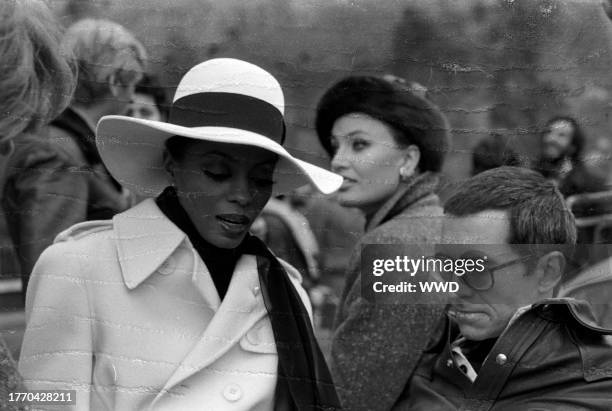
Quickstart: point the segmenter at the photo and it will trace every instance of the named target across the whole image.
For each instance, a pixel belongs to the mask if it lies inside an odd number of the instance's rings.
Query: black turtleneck
[[[219,248],[206,241],[199,233],[189,217],[187,213],[181,205],[173,187],[168,187],[157,197],[156,202],[161,211],[182,231],[186,234],[207,267],[221,300],[226,296],[236,263],[242,253],[242,246],[232,249]]]

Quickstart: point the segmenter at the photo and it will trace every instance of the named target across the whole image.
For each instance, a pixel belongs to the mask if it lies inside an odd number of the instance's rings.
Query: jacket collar
[[[113,219],[113,223],[120,265],[125,284],[129,289],[133,289],[139,285],[161,266],[186,238],[185,234],[174,225],[161,211],[153,199],[147,199],[136,206],[122,213],[116,215]]]
[[[419,202],[423,202],[423,205],[429,205],[430,201],[425,201],[428,197],[432,197],[431,205],[438,205],[438,201],[437,197],[433,199],[434,191],[438,186],[439,180],[437,173],[428,172],[424,172],[412,177],[408,181],[401,183],[398,189],[371,217],[367,219],[365,231],[368,232],[382,224],[388,220],[399,214],[407,208]]]
[[[88,121],[85,116],[77,111],[73,107],[68,107],[65,111],[61,113],[59,117],[54,120],[51,124],[53,126],[65,130],[71,134],[86,158],[87,162],[91,165],[102,163],[102,161],[95,143],[95,132]]]
[[[533,305],[533,309],[538,310],[539,315],[555,321],[560,321],[569,322],[580,328],[584,328],[597,333],[608,335],[612,335],[612,328],[605,324],[602,318],[597,318],[590,303],[586,301],[572,298],[551,298],[539,302]]]

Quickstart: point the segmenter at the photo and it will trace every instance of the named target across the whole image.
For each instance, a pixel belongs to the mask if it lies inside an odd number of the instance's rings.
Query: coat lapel
[[[266,315],[267,311],[260,290],[256,257],[251,255],[243,255],[238,261],[226,295],[198,342],[186,356],[170,378],[156,399],[156,401],[165,393],[177,384],[215,362],[239,342],[239,341],[254,324]],[[200,283],[204,285],[210,283],[214,290],[210,275],[204,264],[200,263],[202,268],[194,274],[200,278]],[[206,292],[205,286],[199,292]]]
[[[214,283],[206,266],[191,244],[186,235],[167,218],[152,199],[148,199],[133,208],[115,216],[113,220],[120,267],[126,285],[130,290],[137,287],[157,270],[162,270],[164,264],[170,264],[173,260],[171,256],[183,242],[187,243],[193,254],[193,264],[192,283],[202,297],[207,306],[215,312],[209,324],[204,324],[204,330],[198,341],[181,361],[153,402],[151,407],[169,390],[182,381],[213,363],[235,346],[239,341],[267,312],[260,289],[256,257],[252,255],[243,255],[237,262],[226,296],[221,302]]]
[[[125,284],[130,289],[134,289],[160,267],[185,239],[186,235],[167,218],[156,205],[154,199],[147,199],[136,206],[114,217],[113,222],[120,266]]]

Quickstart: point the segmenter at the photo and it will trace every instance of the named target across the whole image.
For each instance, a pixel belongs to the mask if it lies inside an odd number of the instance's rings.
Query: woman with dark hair
[[[440,304],[400,305],[376,305],[362,297],[360,272],[360,250],[364,244],[435,244],[440,238],[442,209],[435,191],[445,155],[449,148],[449,135],[447,121],[439,109],[426,99],[417,95],[402,82],[392,79],[367,76],[356,76],[343,79],[326,92],[317,108],[316,127],[320,142],[332,158],[332,170],[345,178],[336,198],[342,205],[359,208],[366,217],[365,234],[354,249],[337,313],[332,348],[332,372],[343,407],[349,410],[389,410],[400,401],[408,379],[425,344],[430,330],[442,312]]]
[[[310,303],[297,270],[273,255],[249,230],[273,192],[284,193],[311,182],[323,194],[337,190],[341,177],[291,156],[282,146],[285,134],[283,91],[275,78],[257,66],[236,59],[214,59],[196,65],[183,76],[176,91],[167,122],[107,115],[98,122],[96,141],[102,160],[115,178],[133,192],[151,197],[110,220],[79,223],[61,234],[39,259],[32,275],[26,302],[27,327],[19,366],[31,389],[76,389],[76,410],[304,410],[339,409],[338,401],[326,364],[313,334]]]

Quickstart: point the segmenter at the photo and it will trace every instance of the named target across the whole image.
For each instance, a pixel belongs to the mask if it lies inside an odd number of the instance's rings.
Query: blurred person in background
[[[339,410],[339,402],[325,361],[313,334],[311,307],[297,270],[274,256],[261,240],[248,232],[273,192],[281,194],[311,182],[323,193],[333,192],[343,183],[340,176],[295,158],[283,148],[285,133],[283,92],[277,80],[267,71],[241,60],[223,58],[206,61],[191,68],[178,84],[167,123],[113,115],[101,118],[97,130],[97,145],[108,170],[128,188],[151,197],[110,220],[79,223],[62,233],[41,256],[33,272],[26,302],[27,325],[19,367],[30,389],[76,389],[76,406],[63,409],[94,410],[222,410],[253,411],[292,410]]]
[[[472,176],[487,170],[503,166],[520,166],[521,162],[517,153],[509,145],[509,141],[500,134],[494,133],[483,139],[474,147],[472,157]]]
[[[307,220],[318,245],[317,261],[319,277],[314,286],[309,292],[314,310],[316,328],[322,348],[325,354],[329,356],[331,348],[331,340],[330,333],[333,327],[334,314],[344,285],[344,275],[353,249],[363,234],[364,220],[363,216],[358,209],[344,207],[339,204],[335,195],[322,195],[316,192],[312,186],[303,186],[290,194],[288,200],[294,209],[301,213]]]
[[[35,0],[5,0],[0,3],[0,169],[4,169],[8,157],[13,152],[15,143],[29,133],[36,133],[39,128],[59,114],[69,103],[74,87],[74,71],[69,54],[60,54],[60,27],[52,13],[44,2]],[[12,357],[8,348],[0,337],[0,409],[10,411],[25,409],[25,405],[9,401],[9,394],[24,391]]]
[[[486,259],[485,270],[467,273],[460,277],[451,271],[444,279],[459,284],[458,290],[451,295],[447,309],[420,360],[409,385],[403,409],[415,411],[452,411],[461,409],[516,410],[609,410],[612,403],[612,352],[609,341],[612,331],[597,320],[589,303],[578,299],[556,297],[556,291],[565,278],[576,235],[575,220],[558,189],[538,173],[524,168],[502,167],[486,171],[463,182],[446,202],[441,244],[435,247],[439,258],[455,260],[465,258]],[[592,301],[598,304],[610,301]]]
[[[345,285],[338,307],[332,345],[332,372],[343,407],[348,410],[390,410],[401,396],[431,330],[442,311],[441,304],[395,305],[375,305],[362,297],[360,270],[360,252],[363,244],[435,244],[440,238],[442,210],[436,191],[440,171],[450,142],[447,120],[438,108],[429,101],[415,94],[403,82],[370,76],[352,76],[342,80],[326,91],[317,108],[316,128],[320,142],[332,158],[331,169],[345,178],[337,196],[340,205],[361,209],[366,219],[365,233],[354,249],[345,278]]]
[[[168,99],[165,89],[160,84],[156,76],[145,74],[142,80],[136,86],[133,98],[131,102],[127,107],[125,115],[131,117],[157,121],[167,121]]]
[[[582,129],[574,118],[567,116],[556,116],[547,121],[541,136],[541,153],[533,167],[545,177],[555,183],[565,197],[576,194],[601,191],[605,190],[605,181],[590,172],[582,157],[586,139]]]
[[[260,215],[253,224],[251,232],[261,238],[272,251],[280,258],[289,263],[303,275],[303,286],[309,292],[320,279],[319,256],[319,245],[307,219],[286,200],[284,195],[279,198],[271,198],[265,206]]]
[[[12,239],[21,267],[24,294],[30,273],[38,257],[60,232],[78,222],[108,218],[130,206],[133,198],[110,176],[103,164],[95,144],[94,130],[99,119],[105,115],[123,113],[133,96],[135,86],[142,77],[146,55],[143,46],[128,30],[116,23],[105,20],[86,19],[77,22],[67,29],[62,40],[62,49],[73,54],[78,66],[78,81],[71,105],[48,127],[20,139],[7,167],[2,201]]]

